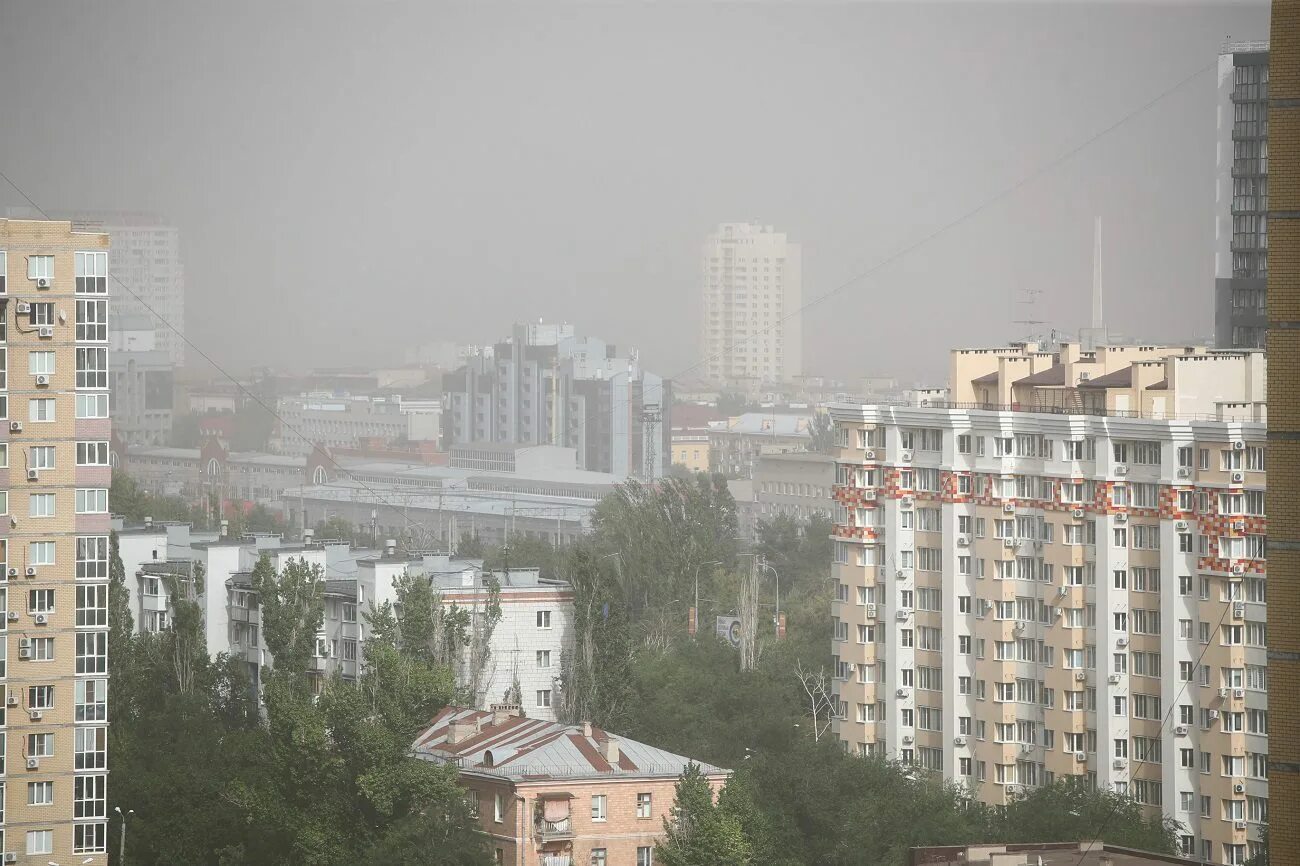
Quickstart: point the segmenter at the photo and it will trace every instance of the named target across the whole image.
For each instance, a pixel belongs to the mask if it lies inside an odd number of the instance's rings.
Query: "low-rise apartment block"
[[[448,707],[439,712],[412,747],[417,758],[457,766],[472,809],[496,854],[496,862],[528,866],[653,866],[655,843],[662,839],[674,800],[676,783],[690,759],[631,740],[620,738],[589,724],[570,725],[524,717],[517,706],[497,705],[487,711]],[[703,764],[700,768],[717,791],[729,775],[727,770]]]
[[[952,352],[951,389],[920,395],[915,405],[834,404],[836,430],[834,651],[841,713],[834,729],[847,748],[917,764],[967,786],[978,799],[995,804],[1064,776],[1082,776],[1102,787],[1123,791],[1182,822],[1181,850],[1214,862],[1240,863],[1256,848],[1267,811],[1268,706],[1265,649],[1265,438],[1263,354],[1174,347],[1100,347],[1093,353],[1067,343],[1049,350],[1032,344]]]

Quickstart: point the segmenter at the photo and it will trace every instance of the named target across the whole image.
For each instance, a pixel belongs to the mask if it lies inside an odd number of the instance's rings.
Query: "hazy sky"
[[[1047,165],[1199,69],[1197,78],[1005,199],[809,311],[805,324],[809,372],[942,379],[948,347],[1008,340],[1013,292],[1039,290],[1036,317],[1071,331],[1088,318],[1093,215],[1104,217],[1108,324],[1155,340],[1211,333],[1216,55],[1223,40],[1267,38],[1265,4],[720,4],[81,2],[0,0],[0,80],[5,81],[0,168],[46,209],[145,209],[163,212],[182,228],[190,338],[225,364],[333,365],[400,360],[403,346],[425,339],[489,342],[520,318],[564,319],[622,346],[636,345],[660,373],[675,374],[696,362],[700,242],[718,221],[758,219],[803,242],[805,300],[822,295]],[[23,204],[3,187],[0,205]]]

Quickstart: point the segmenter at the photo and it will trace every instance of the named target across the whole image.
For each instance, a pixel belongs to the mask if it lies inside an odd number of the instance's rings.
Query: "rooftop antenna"
[[[1021,326],[1018,330],[1023,333],[1026,339],[1033,340],[1037,338],[1040,328],[1047,321],[1036,318],[1037,311],[1036,306],[1039,298],[1042,294],[1042,289],[1022,288],[1012,298],[1012,315],[1020,317],[1012,320],[1013,325]]]

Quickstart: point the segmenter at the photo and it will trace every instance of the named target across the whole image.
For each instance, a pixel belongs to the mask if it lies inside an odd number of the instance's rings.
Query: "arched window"
[[[314,470],[312,483],[316,485],[323,485],[327,483],[328,479],[327,474],[323,466],[318,465]]]
[[[211,458],[208,463],[207,474],[214,477],[220,474],[220,468],[218,460],[215,458]]]

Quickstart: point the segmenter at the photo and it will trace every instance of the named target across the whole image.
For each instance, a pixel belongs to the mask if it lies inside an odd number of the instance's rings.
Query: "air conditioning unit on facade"
[[[967,745],[967,740],[965,736],[959,736],[954,737],[954,746],[963,747]]]
[[[8,576],[11,578],[16,578],[19,573],[17,567],[12,567],[8,569]]]
[[[38,387],[43,386],[48,386],[50,383],[50,377],[46,374],[39,374],[35,376],[35,383]]]
[[[1208,710],[1206,714],[1207,720],[1211,722],[1217,720],[1219,716],[1219,712],[1216,710]]]
[[[1126,765],[1126,760],[1118,758],[1113,760],[1112,765],[1113,770],[1123,770]]]
[[[1239,484],[1244,482],[1244,473],[1239,471],[1235,471],[1231,473],[1231,482],[1235,484]]]
[[[34,615],[34,621],[36,625],[46,625],[48,622],[48,615],[44,613],[38,613]]]
[[[1241,700],[1245,698],[1245,690],[1242,688],[1237,688],[1233,690],[1233,699]]]
[[[1187,725],[1179,725],[1174,728],[1174,732],[1176,736],[1186,736],[1189,730]]]
[[[1244,619],[1245,611],[1244,603],[1234,603],[1233,608],[1233,619]]]
[[[1232,524],[1232,530],[1239,532],[1244,532],[1246,529],[1246,522],[1243,520],[1234,520]]]
[[[1231,568],[1231,574],[1235,576],[1243,576],[1245,572],[1244,566],[1240,565],[1233,565]]]
[[[901,458],[902,462],[911,462],[913,458],[912,452],[904,450],[901,454]]]
[[[35,481],[39,479],[39,469],[31,468],[27,470],[27,479],[30,481]]]
[[[871,619],[875,619],[877,616],[877,608],[876,604],[866,604],[866,618]]]
[[[1075,672],[1075,680],[1081,682],[1086,681],[1087,675],[1085,671],[1080,670]]]
[[[4,852],[3,858],[5,863],[17,863],[18,857],[17,852]]]
[[[958,535],[956,541],[957,545],[960,547],[967,547],[971,544],[969,536],[965,535]]]
[[[864,454],[864,458],[868,460],[872,460],[876,459],[876,455],[874,450],[866,450]]]
[[[1020,787],[1015,784],[1008,784],[1003,787],[1005,787],[1005,791],[1007,795],[1017,795],[1020,791]]]
[[[1221,688],[1217,690],[1219,699],[1226,699],[1228,696],[1228,688]]]
[[[1075,760],[1079,762],[1087,762],[1087,753],[1082,751],[1075,752]]]
[[[861,494],[864,501],[874,501],[877,497],[877,491],[874,489],[864,489]]]
[[[1007,502],[1003,503],[1003,513],[1015,513],[1015,504],[1012,502]]]
[[[896,697],[901,698],[907,698],[909,694],[908,690],[905,688],[900,688],[896,690]]]
[[[39,759],[34,757],[30,757],[26,759],[26,769],[31,770],[38,769],[40,764],[39,763]]]
[[[1233,785],[1233,789],[1234,793],[1241,794],[1245,793],[1245,787],[1244,783],[1238,782]]]
[[[38,329],[38,338],[52,338],[54,335],[54,330],[53,326],[47,326],[40,326]]]
[[[901,609],[896,612],[896,619],[900,621],[906,621],[910,613],[910,609]]]
[[[1175,523],[1175,528],[1177,532],[1182,533],[1189,531],[1190,527],[1187,521],[1179,521]]]
[[[902,743],[906,745],[911,745],[914,741],[914,736],[910,735],[904,735],[902,738]]]
[[[9,428],[11,433],[16,432],[21,432],[23,428],[21,421],[10,421]]]
[[[914,498],[911,496],[903,496],[900,501],[900,506],[903,508],[912,508],[914,504]]]
[[[1085,515],[1085,511],[1081,508],[1075,508],[1071,510],[1071,516],[1075,519],[1082,519]]]
[[[1027,624],[1023,621],[1016,621],[1013,627],[1013,631],[1016,633],[1022,633],[1026,630]]]
[[[1177,469],[1177,477],[1184,479],[1191,477],[1191,472],[1190,468],[1186,467],[1181,467]]]
[[[15,308],[17,314],[30,314],[30,303],[24,301],[17,301]]]
[[[43,718],[43,712],[37,709],[29,710],[29,719],[32,721],[41,721]]]
[[[1121,681],[1121,675],[1117,673],[1113,673],[1108,676],[1108,683],[1113,684],[1119,684]]]
[[[1233,450],[1244,450],[1247,444],[1242,440],[1233,440]]]
[[[1069,588],[1068,586],[1062,586],[1058,588],[1058,596],[1064,596],[1068,594]]]
[[[1114,474],[1118,476],[1123,476],[1128,474],[1128,466],[1124,464],[1117,464],[1114,468]]]
[[[17,695],[13,694],[8,694],[6,702],[8,707],[14,707],[18,706],[18,699]]]
[[[19,615],[17,611],[9,611],[7,615],[8,622],[15,622],[19,620]]]
[[[1031,754],[1034,750],[1035,746],[1031,743],[1022,743],[1020,750],[1022,754]]]
[[[1128,516],[1127,513],[1119,512],[1114,515],[1114,519],[1115,523],[1119,524],[1123,524],[1127,523]]]
[[[1011,538],[1003,538],[1003,546],[1006,548],[1011,548],[1015,547],[1016,543],[1015,539]]]
[[[1125,636],[1117,637],[1116,643],[1117,647],[1123,648],[1129,646],[1129,638]]]
[[[49,289],[52,284],[52,279],[45,277],[41,277],[36,280],[36,287],[39,289]]]
[[[1234,822],[1234,829],[1239,831],[1243,831],[1247,829],[1247,822],[1243,820],[1239,820]]]
[[[28,577],[36,577],[36,567],[28,565],[25,570],[25,575]]]

